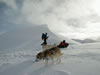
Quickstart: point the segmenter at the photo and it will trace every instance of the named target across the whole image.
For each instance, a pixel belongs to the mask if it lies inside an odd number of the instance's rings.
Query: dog
[[[54,47],[49,49],[48,49],[37,54],[36,57],[36,61],[35,59],[36,62],[43,59],[44,61],[45,59],[46,64],[48,64],[48,60],[51,59],[53,64],[54,62],[54,58],[56,58],[58,63],[62,62],[61,61],[61,55],[62,57],[63,53],[62,54],[60,48],[56,47]]]

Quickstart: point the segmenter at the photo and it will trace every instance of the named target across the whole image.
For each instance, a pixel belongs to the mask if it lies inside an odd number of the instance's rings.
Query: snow
[[[41,51],[42,51],[42,48],[40,44],[42,43],[41,36],[42,32],[47,32],[49,37],[47,42],[49,43],[47,44],[54,44],[54,43],[58,44],[64,38],[60,38],[51,32],[49,30],[46,26],[34,26],[32,27],[25,27],[19,28],[9,32],[3,33],[5,34],[0,35],[0,75],[100,75],[100,43],[93,43],[83,44],[79,44],[76,42],[72,40],[66,39],[70,44],[68,48],[62,49],[60,50],[65,54],[61,57],[62,61],[62,62],[58,64],[58,63],[55,62],[54,64],[49,63],[51,62],[50,60],[47,66],[45,63],[46,62],[42,60],[38,62],[34,62],[35,60],[36,54]]]

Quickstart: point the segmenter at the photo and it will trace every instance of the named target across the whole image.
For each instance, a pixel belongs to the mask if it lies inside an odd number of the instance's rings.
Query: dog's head
[[[40,61],[38,60],[44,59],[44,53],[42,52],[38,53],[36,56],[36,60],[34,61]]]

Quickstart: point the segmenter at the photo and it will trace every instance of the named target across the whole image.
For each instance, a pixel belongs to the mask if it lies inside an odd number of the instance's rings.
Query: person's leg
[[[41,45],[45,44],[45,39],[43,39],[43,43]]]
[[[47,44],[47,42],[45,38],[44,40],[44,44]]]

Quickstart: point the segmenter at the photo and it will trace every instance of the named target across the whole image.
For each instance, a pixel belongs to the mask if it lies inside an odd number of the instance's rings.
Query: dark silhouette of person
[[[43,33],[42,33],[42,39],[44,42],[40,45],[47,45],[47,41],[48,37],[46,32],[45,34]]]

